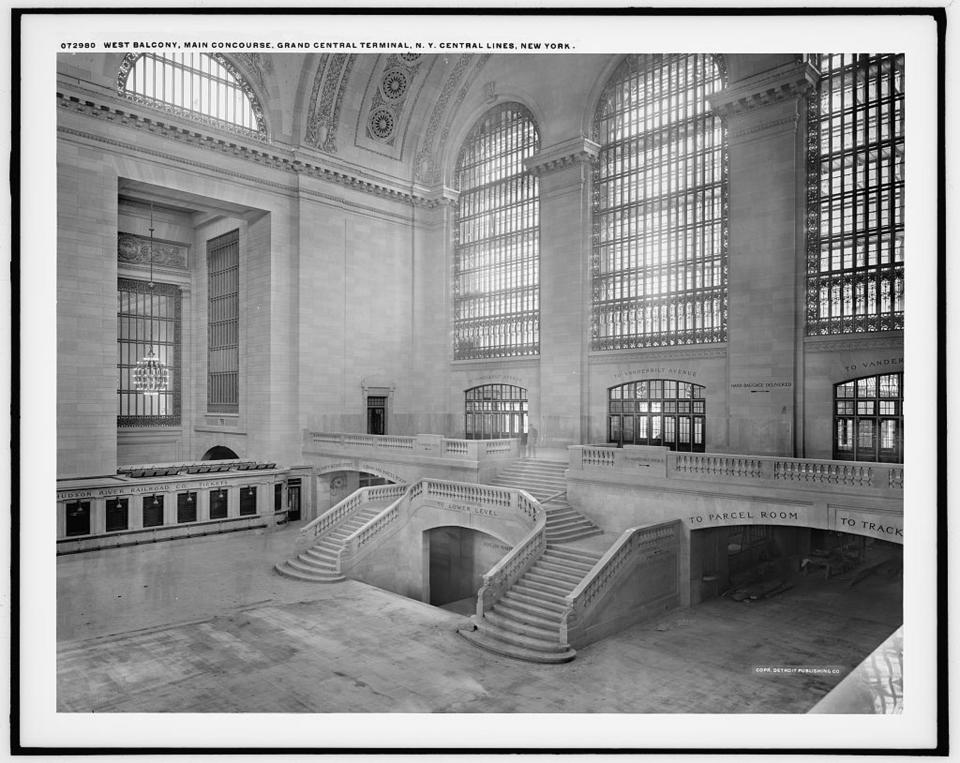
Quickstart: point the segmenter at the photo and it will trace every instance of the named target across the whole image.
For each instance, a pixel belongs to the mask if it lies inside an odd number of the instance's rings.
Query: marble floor
[[[354,581],[324,586],[285,579],[272,571],[272,564],[288,555],[296,528],[290,527],[59,557],[58,562],[58,710],[62,712],[182,712],[715,713],[805,713],[900,624],[901,579],[875,574],[852,588],[843,580],[810,576],[776,598],[749,604],[720,599],[643,623],[581,650],[574,662],[553,666],[527,664],[484,652],[465,642],[454,630],[465,615],[421,603]],[[839,675],[761,674],[755,668],[775,665],[840,666]]]

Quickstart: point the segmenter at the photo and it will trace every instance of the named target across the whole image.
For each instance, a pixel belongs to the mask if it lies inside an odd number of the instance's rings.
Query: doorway
[[[287,517],[288,521],[295,521],[301,518],[301,479],[289,479],[287,490],[288,506]]]
[[[367,434],[378,435],[386,435],[386,410],[387,398],[384,396],[367,396]]]
[[[468,614],[474,611],[477,592],[482,584],[482,577],[510,550],[510,546],[495,537],[483,532],[459,526],[444,526],[427,530],[424,535],[428,565],[428,596],[424,599],[432,605]]]

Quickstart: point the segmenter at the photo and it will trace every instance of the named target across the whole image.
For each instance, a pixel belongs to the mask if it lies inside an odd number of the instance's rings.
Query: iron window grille
[[[152,287],[145,281],[122,278],[118,280],[118,427],[178,426],[181,422],[181,394],[180,371],[181,337],[181,290],[174,285],[155,282]],[[159,360],[168,369],[168,381],[166,389],[155,394],[146,395],[136,389],[134,383],[134,372],[138,363],[152,345]]]
[[[539,353],[539,178],[525,171],[523,160],[537,153],[540,143],[539,131],[530,112],[519,103],[505,103],[488,110],[477,122],[463,144],[456,164],[456,183],[460,192],[454,227],[454,358],[458,360],[534,355]]]
[[[172,114],[258,139],[266,139],[266,129],[263,109],[253,89],[236,68],[223,55],[186,52],[153,52],[138,54],[127,54],[122,60],[117,79],[117,89],[119,94],[134,101]]]
[[[235,230],[207,241],[208,287],[208,412],[225,413],[239,413],[239,231]]]
[[[808,99],[807,214],[807,335],[822,335],[894,330],[903,329],[904,229],[904,56],[900,54],[825,54],[812,57],[820,71],[819,94]]]
[[[600,98],[594,120],[594,139],[601,146],[593,174],[592,312],[591,338],[593,350],[612,350],[725,341],[727,324],[728,164],[726,130],[721,120],[709,110],[708,96],[721,90],[726,76],[722,56],[687,54],[645,54],[627,57],[611,77]]]

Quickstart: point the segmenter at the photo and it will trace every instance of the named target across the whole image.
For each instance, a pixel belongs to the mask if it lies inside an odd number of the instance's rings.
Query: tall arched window
[[[504,103],[484,113],[463,143],[456,165],[456,180],[460,195],[456,215],[454,257],[454,356],[456,360],[532,355],[539,353],[539,179],[525,171],[523,160],[537,152],[541,140],[531,113],[519,103]]]
[[[262,109],[253,91],[240,74],[223,56],[188,52],[153,52],[140,54],[127,54],[122,61],[117,83],[120,94],[133,100],[184,117],[209,123],[219,127],[264,138],[266,133]]]
[[[723,88],[722,59],[711,55],[681,54],[647,54],[627,57],[610,79],[601,96],[595,117],[594,137],[601,147],[594,175],[592,346],[596,351],[726,341],[727,298],[727,152],[724,125],[709,109],[707,97]]]
[[[812,61],[821,68],[819,92],[808,100],[807,334],[819,335],[903,329],[904,58],[902,54],[838,54],[813,56]]]

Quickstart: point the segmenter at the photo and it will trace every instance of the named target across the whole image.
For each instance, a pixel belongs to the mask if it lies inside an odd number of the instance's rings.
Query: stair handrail
[[[561,615],[560,632],[560,643],[569,647],[569,632],[585,620],[590,610],[602,599],[604,594],[620,579],[618,574],[631,559],[665,537],[679,537],[681,520],[670,521],[627,528],[607,550],[570,593],[565,596],[565,606]]]
[[[382,485],[360,488],[302,527],[298,533],[297,540],[298,546],[301,542],[315,539],[325,532],[344,520],[358,509],[360,505],[391,496],[394,492],[399,496],[408,488],[404,482],[392,485]]]
[[[530,532],[489,570],[482,578],[482,585],[478,591],[476,613],[481,619],[510,588],[535,562],[546,548],[546,512],[542,505],[525,490],[512,490],[517,498],[518,504],[522,502],[534,518],[534,525]]]

